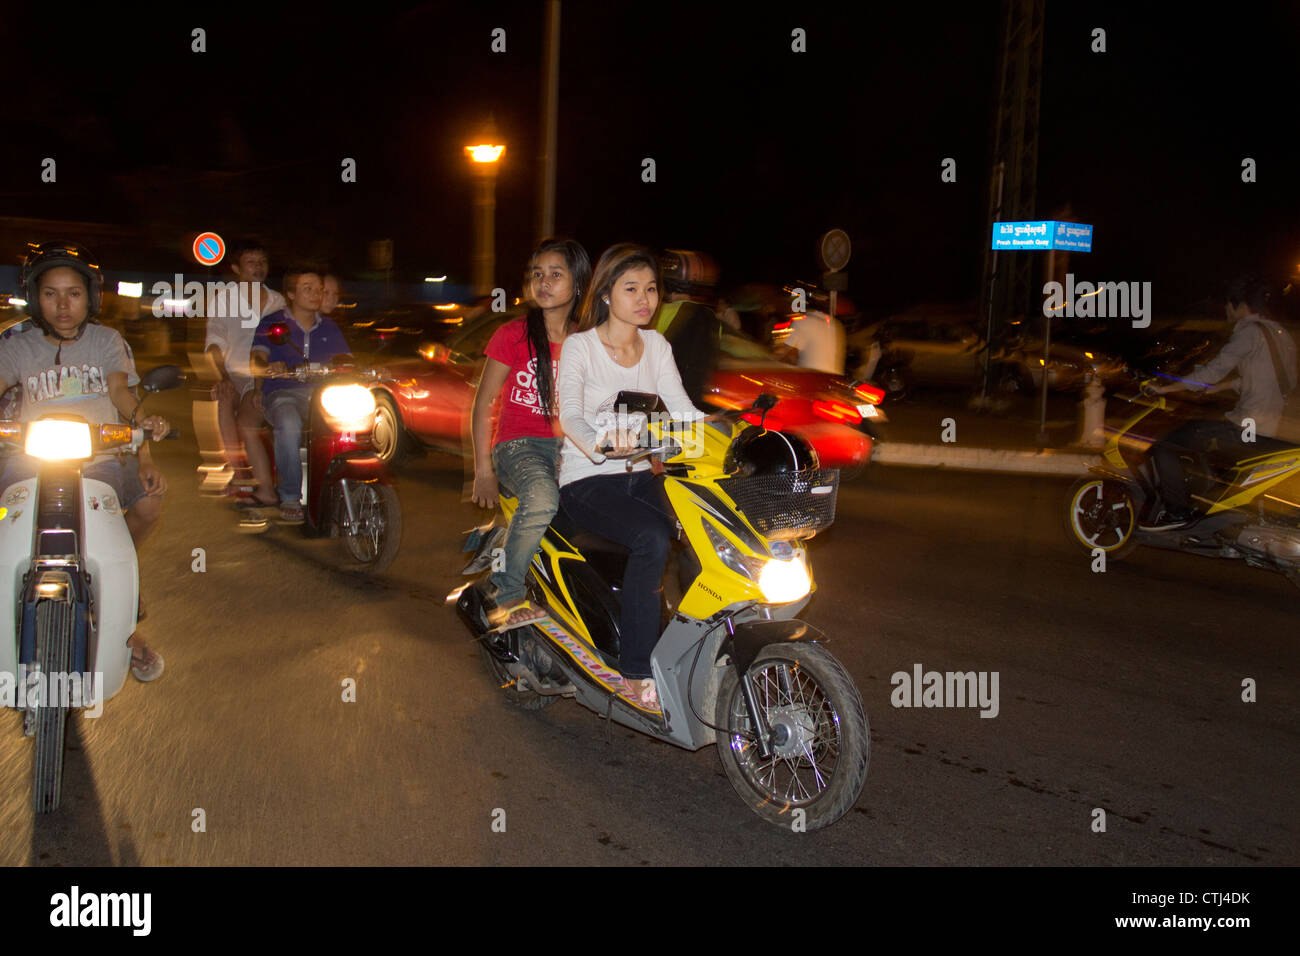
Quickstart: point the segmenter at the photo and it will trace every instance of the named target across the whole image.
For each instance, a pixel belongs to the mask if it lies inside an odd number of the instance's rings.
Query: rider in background
[[[591,282],[591,265],[585,249],[573,240],[547,239],[533,253],[526,276],[526,293],[533,302],[525,317],[505,323],[496,330],[486,348],[486,362],[476,392],[471,415],[475,470],[472,500],[485,509],[497,506],[498,477],[519,500],[504,542],[504,568],[492,574],[490,598],[497,607],[488,617],[493,626],[523,624],[545,617],[545,612],[526,601],[525,574],[559,505],[558,471],[561,436],[555,397],[555,379],[562,344],[575,327],[583,297]],[[494,429],[492,411],[499,398],[500,410]]]
[[[280,312],[265,316],[257,328],[251,349],[250,364],[257,390],[253,402],[274,428],[274,448],[281,516],[285,522],[295,524],[304,520],[301,498],[302,467],[299,455],[302,432],[309,418],[314,385],[289,378],[291,368],[308,362],[322,364],[351,360],[350,348],[336,324],[319,313],[324,293],[321,277],[316,271],[303,267],[287,271],[282,285],[289,305]],[[275,323],[285,324],[289,338],[281,345],[271,343],[268,332]]]
[[[1241,458],[1251,455],[1252,443],[1244,438],[1250,421],[1255,435],[1275,436],[1280,424],[1286,394],[1296,387],[1296,346],[1289,332],[1268,316],[1271,289],[1255,276],[1243,276],[1233,281],[1226,290],[1225,314],[1233,329],[1230,339],[1214,359],[1193,369],[1183,381],[1148,388],[1152,393],[1163,394],[1183,389],[1213,392],[1235,387],[1240,394],[1236,406],[1221,419],[1187,421],[1155,445],[1152,452],[1166,513],[1151,529],[1162,530],[1183,526],[1195,520],[1196,513],[1190,508],[1179,449],[1222,452]],[[1223,382],[1235,370],[1240,378]]]
[[[846,338],[843,326],[837,318],[817,309],[810,309],[806,313],[793,315],[789,332],[783,343],[774,350],[782,360],[796,362],[801,367],[841,375],[845,374],[846,348]],[[829,308],[829,298],[826,302]]]
[[[659,266],[650,250],[623,243],[606,250],[599,260],[577,331],[564,343],[559,364],[559,408],[565,437],[560,475],[561,502],[568,516],[581,527],[625,546],[630,553],[622,583],[619,669],[635,696],[648,707],[659,707],[649,657],[659,637],[662,580],[676,521],[663,498],[662,479],[653,473],[649,461],[639,461],[628,471],[625,462],[598,452],[601,423],[620,418],[615,399],[621,391],[656,393],[675,420],[704,417],[687,397],[667,339],[650,328],[659,302]],[[615,425],[611,456],[624,455],[634,448],[634,440]]]
[[[327,271],[322,274],[322,284],[323,288],[322,303],[319,311],[323,316],[332,317],[333,312],[338,308],[342,291],[341,282],[339,276],[332,272]]]
[[[686,393],[695,405],[703,404],[720,356],[721,323],[706,300],[716,286],[717,270],[711,259],[700,253],[678,250],[665,250],[660,258],[661,278],[666,299],[659,307],[654,328],[668,340]]]
[[[262,317],[279,312],[285,305],[284,297],[264,283],[270,264],[261,244],[251,239],[241,239],[231,243],[230,270],[237,283],[234,296],[211,296],[205,305],[206,327],[205,350],[212,358],[219,380],[210,393],[217,404],[218,421],[228,460],[237,468],[241,466],[239,451],[243,449],[248,465],[257,484],[254,496],[264,504],[274,504],[276,500],[270,485],[271,472],[269,459],[256,436],[264,420],[255,403],[257,396],[249,366],[250,352],[255,331]]]

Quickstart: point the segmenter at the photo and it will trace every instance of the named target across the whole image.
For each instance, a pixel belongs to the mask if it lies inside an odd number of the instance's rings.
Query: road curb
[[[1094,454],[1048,450],[1035,451],[889,442],[882,442],[873,449],[872,462],[878,464],[995,472],[1014,472],[1061,475],[1079,475],[1087,472],[1090,467],[1100,464],[1100,455]]]

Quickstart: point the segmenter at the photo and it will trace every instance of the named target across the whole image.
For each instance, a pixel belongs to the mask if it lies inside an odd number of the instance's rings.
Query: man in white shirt
[[[809,310],[806,314],[793,316],[791,328],[783,344],[777,351],[783,357],[797,352],[797,364],[802,368],[808,368],[840,375],[844,375],[846,346],[844,329],[840,322],[826,313],[816,310]]]
[[[263,247],[254,240],[240,240],[231,245],[230,269],[238,285],[232,295],[213,295],[207,305],[206,352],[212,356],[219,378],[211,396],[217,403],[219,425],[229,461],[237,459],[242,434],[249,465],[258,484],[256,497],[265,503],[274,503],[274,492],[268,488],[271,478],[269,457],[256,436],[263,421],[262,413],[255,407],[249,359],[254,334],[261,318],[285,308],[285,297],[263,284],[269,270],[269,261]]]

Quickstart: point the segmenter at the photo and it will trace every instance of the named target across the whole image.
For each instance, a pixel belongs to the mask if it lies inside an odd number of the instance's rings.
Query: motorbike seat
[[[1253,443],[1246,443],[1247,450],[1213,451],[1207,453],[1207,459],[1213,469],[1224,472],[1230,471],[1244,461],[1281,452],[1294,452],[1300,455],[1300,447],[1296,443],[1268,436],[1259,435]]]
[[[630,552],[626,547],[584,529],[577,525],[561,506],[552,520],[551,528],[581,553],[593,567],[606,581],[615,586],[621,585]]]

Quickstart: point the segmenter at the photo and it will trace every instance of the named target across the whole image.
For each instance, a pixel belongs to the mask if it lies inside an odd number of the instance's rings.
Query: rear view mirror
[[[614,401],[614,408],[624,410],[629,414],[639,412],[647,415],[666,412],[666,407],[658,395],[659,394],[625,390],[619,392]]]
[[[141,387],[147,392],[151,393],[176,388],[185,381],[186,376],[178,365],[163,365],[149,371],[141,379]]]
[[[754,400],[753,407],[764,412],[768,411],[776,405],[778,401],[777,397],[771,393],[763,392]]]

